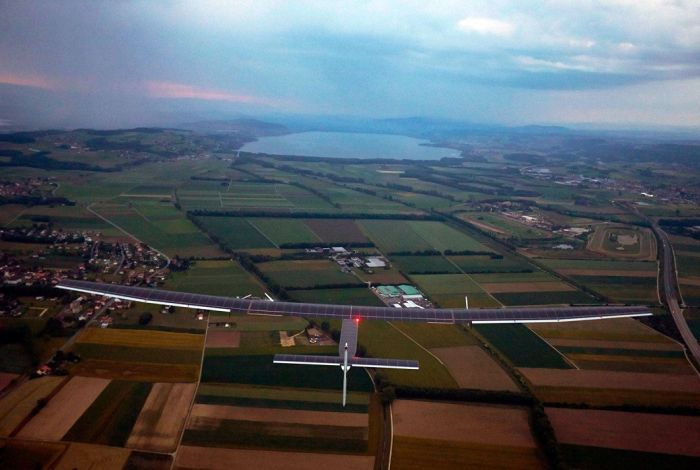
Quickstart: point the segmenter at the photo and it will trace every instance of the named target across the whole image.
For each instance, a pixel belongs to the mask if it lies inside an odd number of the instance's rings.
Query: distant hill
[[[291,132],[288,128],[283,125],[252,119],[243,118],[232,120],[223,120],[199,121],[181,124],[177,126],[179,128],[207,134],[219,134],[223,133],[238,134],[242,136],[258,137],[280,135],[286,134]]]

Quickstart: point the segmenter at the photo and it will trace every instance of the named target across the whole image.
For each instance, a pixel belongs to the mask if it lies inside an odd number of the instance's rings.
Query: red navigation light
[[[360,319],[361,318],[357,317],[356,316],[355,321],[358,325],[360,321]]]

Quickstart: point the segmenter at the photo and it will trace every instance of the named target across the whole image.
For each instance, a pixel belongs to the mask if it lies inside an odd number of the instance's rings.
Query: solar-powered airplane
[[[347,373],[351,367],[403,369],[419,369],[419,362],[411,360],[367,358],[356,357],[358,326],[360,319],[369,319],[391,321],[411,321],[448,324],[461,323],[484,324],[515,323],[542,323],[608,319],[653,315],[645,306],[584,306],[533,308],[520,308],[420,309],[282,302],[264,300],[232,298],[103,283],[73,280],[63,280],[56,286],[62,289],[126,300],[162,305],[231,313],[235,312],[258,315],[289,316],[300,316],[341,319],[342,325],[338,356],[293,355],[279,354],[274,356],[274,363],[312,365],[340,366],[344,374],[343,389],[343,406],[345,406],[347,393]]]

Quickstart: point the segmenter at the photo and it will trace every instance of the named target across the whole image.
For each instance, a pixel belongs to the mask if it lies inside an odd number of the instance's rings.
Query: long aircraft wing
[[[223,312],[240,312],[250,314],[318,317],[348,319],[353,318],[386,320],[391,321],[413,321],[443,323],[470,322],[475,324],[494,323],[523,323],[592,320],[653,315],[645,306],[578,306],[566,307],[435,309],[418,309],[283,302],[234,298],[187,293],[164,290],[76,280],[63,280],[56,286],[62,289],[146,303]]]

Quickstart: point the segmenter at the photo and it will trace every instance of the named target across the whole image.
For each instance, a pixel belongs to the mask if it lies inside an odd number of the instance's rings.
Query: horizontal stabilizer
[[[342,364],[342,359],[338,356],[299,355],[280,354],[276,354],[273,359],[273,362],[279,364],[315,365],[338,366]]]
[[[411,369],[415,370],[419,369],[419,362],[414,360],[392,359],[370,358],[354,357],[348,362],[352,366],[358,367],[375,368],[398,369]]]
[[[419,369],[419,365],[418,361],[412,360],[353,357],[348,360],[348,366],[368,368],[407,369],[411,369],[415,370]],[[299,355],[281,354],[276,354],[273,359],[273,363],[282,364],[310,365],[339,366],[343,364],[343,358],[338,356]]]

